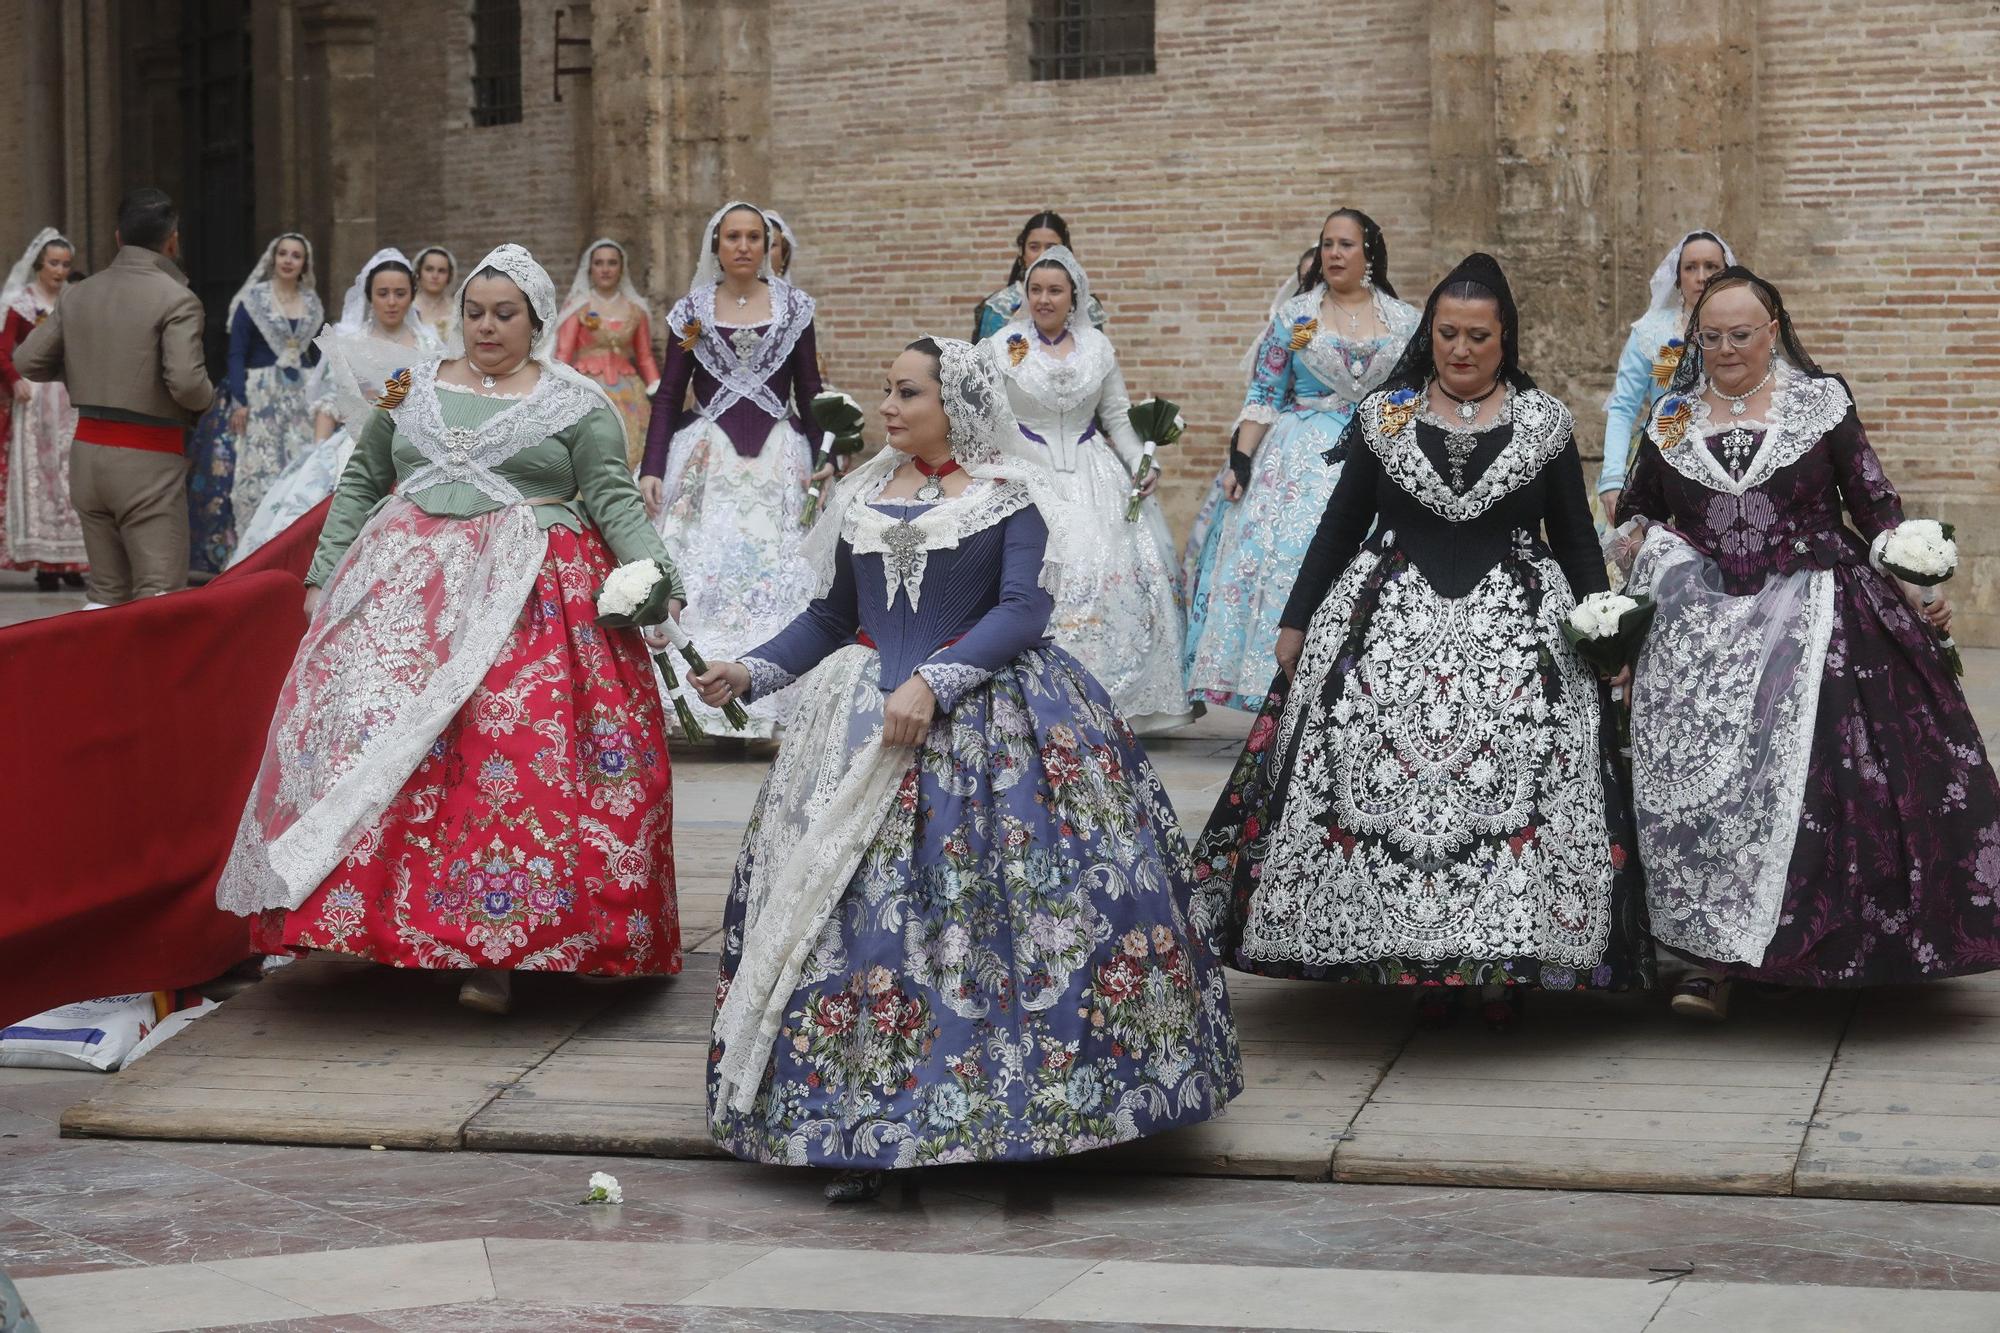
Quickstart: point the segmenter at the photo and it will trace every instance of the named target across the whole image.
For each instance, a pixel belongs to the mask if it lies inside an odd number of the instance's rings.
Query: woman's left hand
[[[670,645],[672,641],[663,625],[653,625],[641,628],[642,637],[650,649],[655,652],[665,651]],[[678,625],[685,604],[677,599],[669,599],[667,606],[669,618]]]
[[[1139,495],[1143,498],[1152,496],[1157,490],[1161,473],[1156,466],[1139,486]]]
[[[1629,688],[1634,675],[1632,669],[1629,665],[1622,668],[1616,675],[1605,678],[1608,686],[1613,689]]]
[[[935,714],[937,699],[929,684],[919,675],[914,675],[893,692],[884,703],[884,743],[893,746],[916,746],[927,736]]]
[[[1949,634],[1954,610],[1949,598],[1941,589],[1927,589],[1907,584],[1901,584],[1904,595],[1918,614],[1942,634]],[[1934,598],[1927,606],[1923,599],[1927,592],[1935,594]]]

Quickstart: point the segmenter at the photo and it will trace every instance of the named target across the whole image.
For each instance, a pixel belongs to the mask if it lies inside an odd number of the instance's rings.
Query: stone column
[[[735,196],[767,205],[771,176],[769,107],[771,69],[769,5],[763,0],[680,0],[670,7],[677,14],[675,81],[672,91],[672,167],[674,208],[669,220],[669,246],[675,262],[671,282],[684,288],[697,257],[695,233],[720,204]]]
[[[323,252],[316,257],[325,272],[342,275],[358,271],[377,247],[376,22],[373,11],[361,3],[340,3],[335,0],[307,0],[299,9],[306,60],[314,85],[310,102],[317,124],[311,134],[313,175],[320,179],[319,195],[305,210],[314,219],[317,235],[325,238]]]
[[[118,100],[116,14],[108,0],[65,0],[61,8],[64,200],[67,223],[90,271],[95,271],[115,255],[115,215],[120,189],[117,119]]]
[[[1431,112],[1430,270],[1433,281],[1468,252],[1491,245],[1499,209],[1500,169],[1496,145],[1494,78],[1494,12],[1490,0],[1432,0],[1429,25]],[[1411,292],[1412,303],[1420,304],[1427,291]]]
[[[19,131],[23,158],[20,178],[12,183],[18,193],[19,228],[23,243],[42,227],[50,224],[76,232],[83,221],[80,210],[75,221],[69,219],[65,193],[64,147],[63,44],[62,17],[59,7],[42,2],[14,6],[10,11],[20,25],[17,33],[22,46]]]
[[[634,284],[661,313],[680,295],[686,274],[673,265],[669,226],[674,212],[672,198],[670,92],[676,7],[645,0],[594,0],[591,6],[592,70],[589,86],[593,140],[589,235],[617,236],[627,247]]]

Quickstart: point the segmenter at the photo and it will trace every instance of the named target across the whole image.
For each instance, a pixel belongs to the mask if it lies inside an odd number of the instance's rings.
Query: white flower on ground
[[[643,607],[662,573],[652,560],[642,560],[621,565],[607,577],[598,598],[597,609],[599,615],[629,616]]]
[[[1944,534],[1942,525],[1936,520],[1914,519],[1903,522],[1887,537],[1882,552],[1884,562],[1904,572],[1941,579],[1953,573],[1958,562],[1956,543]]]
[[[605,1172],[600,1171],[592,1174],[589,1180],[589,1191],[583,1202],[587,1204],[622,1204],[623,1198],[621,1186],[615,1177]]]
[[[1614,593],[1593,593],[1577,603],[1569,614],[1569,623],[1579,636],[1589,639],[1608,639],[1617,636],[1620,621],[1624,615],[1636,608],[1637,602],[1630,597]]]

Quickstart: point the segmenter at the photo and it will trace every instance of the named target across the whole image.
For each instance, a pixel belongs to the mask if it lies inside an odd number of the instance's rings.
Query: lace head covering
[[[1031,503],[1040,511],[1049,533],[1040,584],[1056,594],[1064,578],[1081,571],[1091,524],[1019,431],[998,365],[978,344],[934,335],[913,346],[936,346],[941,403],[947,418],[947,439],[953,456],[970,478],[990,484],[937,503],[925,521],[947,535],[951,544]],[[849,516],[872,500],[910,454],[889,445],[848,474],[803,542],[802,555],[814,572],[817,595],[831,587],[838,544],[847,529]]]
[[[799,249],[795,234],[786,221],[780,214],[773,210],[765,209],[764,215],[768,228],[777,236],[781,236],[787,247],[787,259],[785,273],[781,275],[787,278],[798,263]]]
[[[770,239],[772,227],[764,210],[757,205],[741,200],[730,200],[711,216],[699,236],[697,262],[691,284],[691,290],[713,285],[721,281],[722,271],[717,253],[718,231],[723,220],[731,211],[746,210],[764,219],[766,251],[758,271],[759,278],[770,278]]]
[[[370,276],[383,264],[393,262],[411,270],[412,275],[412,296],[414,301],[416,284],[414,276],[415,268],[400,250],[393,247],[386,247],[375,252],[357,273],[343,297],[341,315],[335,328],[342,333],[362,333],[374,323],[368,287]]]
[[[1649,280],[1650,300],[1648,310],[1633,322],[1633,328],[1656,312],[1675,308],[1680,304],[1679,269],[1682,255],[1687,245],[1696,240],[1712,241],[1721,247],[1726,267],[1733,267],[1738,263],[1731,247],[1714,231],[1701,229],[1686,233],[1663,257]]]
[[[452,252],[442,245],[429,245],[417,252],[411,266],[418,276],[420,285],[422,263],[430,254],[438,254],[445,258],[449,267],[448,282],[458,274],[459,266]]]
[[[453,359],[464,356],[463,329],[463,305],[465,292],[471,281],[489,271],[504,276],[522,292],[539,323],[528,356],[541,367],[544,376],[552,376],[585,389],[604,406],[616,410],[602,387],[596,381],[559,361],[555,356],[560,311],[552,279],[526,248],[514,243],[502,243],[469,269],[454,294],[451,317],[451,335],[447,344],[447,356]]]
[[[1074,327],[1078,319],[1085,316],[1091,297],[1088,279],[1077,258],[1067,246],[1059,244],[1044,250],[1029,268],[1028,275],[1023,277],[1025,302],[1025,285],[1035,269],[1045,266],[1058,267],[1068,275],[1073,287],[1072,307],[1065,322],[1067,327]]]
[[[1758,295],[1778,325],[1777,353],[1798,370],[1813,378],[1823,378],[1827,374],[1807,353],[1796,333],[1788,311],[1777,288],[1745,267],[1733,264],[1714,275],[1689,312],[1687,329],[1695,330],[1701,312],[1708,299],[1719,291],[1739,286],[1750,286]],[[1698,343],[1690,336],[1668,391],[1669,396],[1695,392],[1705,379],[1702,351]]]
[[[1410,337],[1398,362],[1380,388],[1386,391],[1407,387],[1421,392],[1436,374],[1432,342],[1435,313],[1439,300],[1453,288],[1468,283],[1484,289],[1498,303],[1502,332],[1503,353],[1498,377],[1520,390],[1534,389],[1534,380],[1519,365],[1519,314],[1509,284],[1496,259],[1481,251],[1465,257],[1433,290],[1424,306],[1419,324]]]
[[[60,245],[75,252],[75,246],[55,227],[43,227],[35,236],[20,258],[7,273],[4,284],[0,284],[0,308],[10,307],[34,282],[43,253],[51,245]]]
[[[296,240],[304,247],[306,259],[298,280],[301,290],[310,290],[313,271],[313,250],[310,242],[302,233],[286,232],[275,236],[267,245],[259,260],[230,301],[224,323],[225,329],[233,324],[236,313],[257,284],[269,281],[274,270],[276,247],[285,240]]]
[[[584,248],[566,298],[561,307],[556,321],[559,325],[590,306],[595,297],[595,287],[590,274],[591,259],[596,250],[608,247],[618,251],[621,263],[619,295],[641,314],[650,318],[650,307],[633,285],[628,254],[623,245],[608,237],[599,237]]]

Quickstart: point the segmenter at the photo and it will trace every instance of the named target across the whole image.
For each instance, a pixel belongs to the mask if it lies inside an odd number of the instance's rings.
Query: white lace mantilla
[[[1295,360],[1331,391],[1312,401],[1301,395],[1299,404],[1308,407],[1334,406],[1323,401],[1328,396],[1339,399],[1342,407],[1359,403],[1385,380],[1399,358],[1401,348],[1422,320],[1420,311],[1374,288],[1372,299],[1374,316],[1387,332],[1380,337],[1356,340],[1343,338],[1320,321],[1320,329],[1306,345],[1293,353]],[[1317,288],[1289,299],[1281,308],[1278,317],[1288,329],[1299,319],[1319,320],[1322,290]],[[1358,349],[1371,349],[1361,361],[1361,372],[1356,375],[1351,354]]]
[[[450,483],[468,483],[497,504],[512,505],[526,498],[497,469],[509,459],[572,426],[602,404],[599,398],[566,379],[546,371],[532,391],[474,428],[449,427],[444,420],[436,381],[438,362],[418,366],[412,373],[412,389],[393,413],[399,435],[423,455],[427,464],[413,470],[398,486],[398,494],[415,495],[432,486]]]
[[[693,350],[697,360],[719,384],[709,402],[700,405],[700,416],[714,422],[739,401],[748,400],[776,421],[789,416],[789,408],[771,389],[768,382],[789,357],[798,340],[814,318],[815,302],[807,293],[774,276],[767,280],[773,320],[745,353],[718,322],[715,307],[716,285],[701,285],[682,298],[669,314],[669,326],[676,337],[685,337],[691,321],[699,321],[700,332]]]
[[[1495,567],[1464,598],[1443,598],[1415,570],[1384,585],[1361,650],[1330,707],[1321,700],[1350,628],[1355,602],[1380,558],[1365,550],[1348,568],[1314,618],[1278,734],[1276,755],[1295,758],[1245,927],[1243,949],[1251,958],[1329,965],[1396,957],[1427,961],[1524,957],[1582,969],[1597,964],[1609,939],[1612,877],[1599,758],[1599,696],[1595,679],[1560,637],[1572,600],[1560,569],[1547,558],[1534,561],[1547,588],[1537,617],[1521,584],[1505,567]],[[1539,665],[1546,649],[1557,673],[1552,699]]]
[[[992,337],[998,345],[997,363],[1001,373],[1032,398],[1060,412],[1071,412],[1096,398],[1108,373],[1116,366],[1116,353],[1108,337],[1089,327],[1072,327],[1070,331],[1076,345],[1068,358],[1058,357],[1042,345],[1031,323],[1015,323]],[[1007,350],[1008,340],[1017,335],[1026,338],[1030,351],[1017,365]]]
[[[317,329],[323,321],[323,306],[317,292],[302,288],[302,313],[295,321],[278,310],[270,282],[255,284],[245,295],[241,307],[248,315],[259,334],[276,357],[276,366],[285,369],[299,369],[303,364],[304,350],[308,340],[307,331]]]
[[[1571,438],[1573,423],[1569,410],[1559,401],[1538,390],[1513,392],[1508,407],[1513,423],[1513,435],[1494,460],[1464,494],[1454,491],[1437,471],[1418,443],[1417,418],[1413,417],[1394,435],[1384,432],[1382,418],[1388,395],[1372,395],[1360,409],[1364,438],[1392,480],[1430,510],[1453,523],[1469,522],[1535,477],[1564,450]]]
[[[860,495],[847,509],[841,534],[856,554],[882,554],[886,600],[892,607],[900,590],[913,612],[919,608],[922,585],[930,551],[956,549],[964,539],[1006,519],[1035,502],[1027,486],[1012,482],[975,480],[958,496],[941,501],[912,517],[903,514],[891,515],[872,507],[872,496]],[[822,597],[831,587],[831,577],[827,577],[813,595]],[[874,485],[877,495],[893,474],[884,473]]]
[[[1651,527],[1632,570],[1631,587],[1654,596],[1658,609],[1635,671],[1632,711],[1633,780],[1638,839],[1656,939],[1702,958],[1760,965],[1779,920],[1806,790],[1816,714],[1834,620],[1834,584],[1831,570],[1803,570],[1773,577],[1755,595],[1731,596],[1713,562],[1663,526]]]
[[[1842,421],[1853,404],[1850,396],[1837,378],[1808,376],[1787,362],[1780,361],[1773,386],[1767,427],[1761,444],[1740,478],[1733,477],[1707,444],[1710,436],[1743,424],[1735,420],[1712,422],[1710,406],[1699,391],[1684,395],[1692,410],[1692,421],[1682,438],[1670,446],[1662,446],[1662,407],[1676,399],[1674,394],[1663,396],[1646,429],[1668,464],[1688,479],[1710,489],[1738,496],[1767,483],[1776,472],[1802,459],[1819,440]]]

